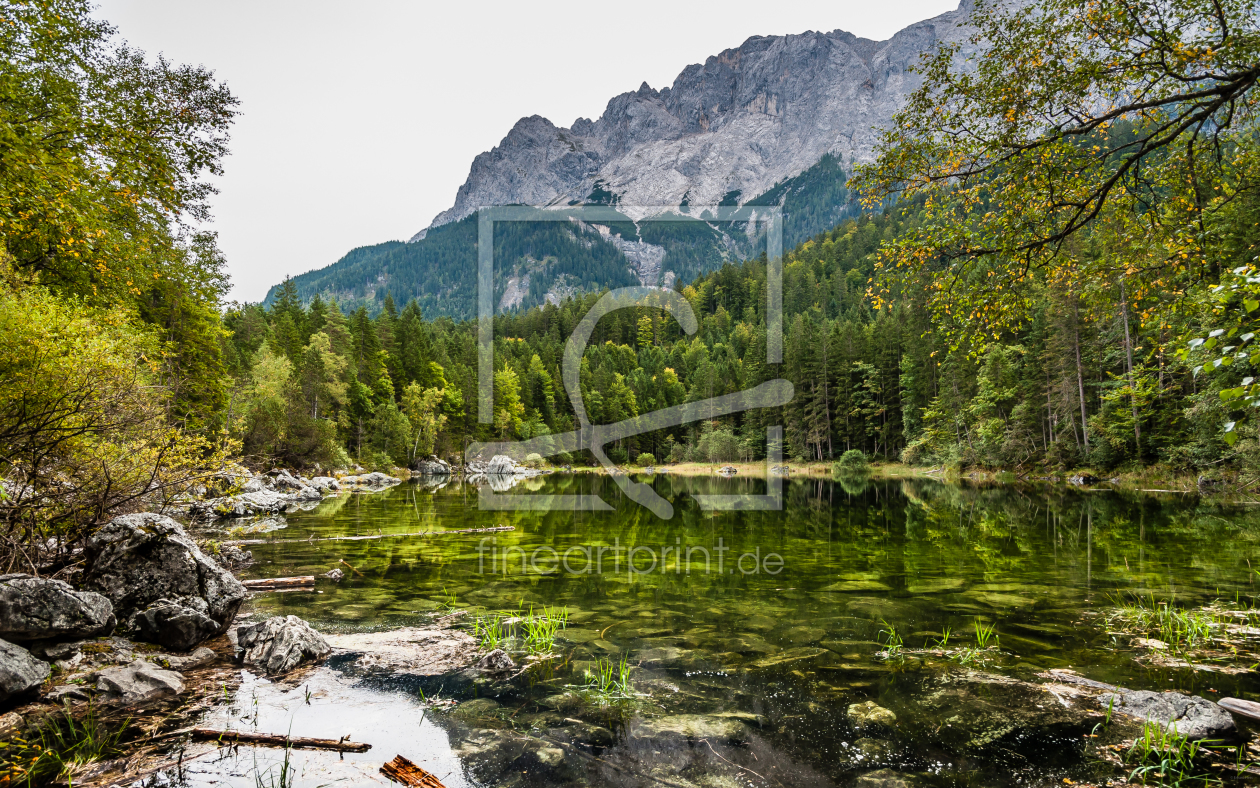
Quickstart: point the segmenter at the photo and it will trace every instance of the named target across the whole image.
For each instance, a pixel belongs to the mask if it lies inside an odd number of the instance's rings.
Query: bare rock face
[[[13,642],[68,640],[107,635],[113,631],[116,621],[112,605],[107,597],[88,591],[76,591],[68,584],[62,581],[38,578],[23,574],[0,575],[0,637]]]
[[[5,703],[12,699],[18,698],[38,688],[50,674],[51,669],[48,664],[37,659],[22,647],[4,640],[0,640],[0,703]]]
[[[945,42],[959,42],[969,52],[966,2],[959,9],[909,26],[882,43],[864,39],[840,30],[781,36],[754,36],[740,45],[684,69],[671,86],[658,91],[644,83],[639,90],[613,97],[598,120],[579,119],[568,129],[539,116],[521,118],[497,147],[476,157],[451,209],[437,215],[431,228],[464,218],[484,205],[562,205],[585,200],[596,186],[615,195],[621,206],[714,206],[734,192],[739,204],[808,169],[829,153],[841,156],[845,164],[869,159],[880,134],[922,78],[907,71],[925,53]]]
[[[110,599],[117,614],[143,635],[171,648],[186,649],[198,642],[193,637],[206,638],[223,633],[233,620],[247,592],[234,576],[202,551],[177,522],[162,515],[147,513],[117,517],[100,530],[89,542],[87,548],[88,568],[83,577],[83,586]]]
[[[238,656],[246,665],[258,668],[269,674],[279,674],[286,673],[304,662],[320,659],[331,653],[332,648],[324,638],[304,621],[296,616],[276,616],[261,622],[236,628]]]

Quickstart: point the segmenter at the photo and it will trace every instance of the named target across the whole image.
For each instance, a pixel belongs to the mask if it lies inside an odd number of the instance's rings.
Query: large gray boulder
[[[106,702],[129,706],[142,705],[180,694],[185,690],[181,674],[160,667],[142,659],[136,659],[132,664],[102,670],[97,674],[96,688]]]
[[[134,614],[128,625],[140,639],[178,651],[190,650],[199,643],[216,635],[220,628],[217,622],[204,613],[181,604],[163,599]]]
[[[1225,738],[1235,733],[1235,726],[1232,716],[1214,702],[1200,697],[1174,692],[1163,692],[1119,689],[1115,692],[1100,694],[1096,700],[1101,707],[1111,707],[1113,711],[1154,723],[1192,740]]]
[[[110,634],[117,623],[111,602],[103,595],[89,591],[77,592],[67,583],[56,580],[37,578],[24,574],[0,575],[0,638],[15,642],[80,639]]]
[[[50,674],[51,669],[48,664],[37,659],[22,647],[4,640],[0,640],[0,703],[6,703],[36,689]]]
[[[101,529],[86,545],[88,565],[81,585],[110,599],[118,616],[157,642],[186,643],[184,649],[196,644],[187,642],[191,631],[207,638],[225,632],[248,594],[233,575],[200,550],[180,524],[163,515],[144,513],[117,517]],[[185,608],[187,614],[174,607]]]
[[[434,455],[426,459],[419,460],[415,465],[415,469],[421,476],[450,476],[452,472],[451,467],[444,461]]]
[[[260,669],[269,674],[286,673],[304,662],[320,659],[331,653],[331,647],[326,640],[303,620],[294,616],[276,616],[259,623],[239,626],[236,630],[238,656],[246,665]]]

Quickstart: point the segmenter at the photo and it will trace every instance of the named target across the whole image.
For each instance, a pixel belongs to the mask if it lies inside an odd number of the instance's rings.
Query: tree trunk
[[[1134,424],[1135,438],[1137,457],[1141,460],[1141,442],[1140,423],[1138,417],[1136,393],[1133,370],[1133,352],[1130,331],[1126,289],[1122,278],[1120,282],[1121,298],[1121,309],[1124,332],[1126,352],[1127,373],[1131,402],[1131,413]]]
[[[1080,349],[1079,324],[1079,306],[1074,302],[1074,322],[1073,326],[1075,358],[1079,395],[1082,422],[1081,427],[1084,449],[1089,451],[1089,440],[1087,422],[1087,410],[1083,377],[1083,370]]]

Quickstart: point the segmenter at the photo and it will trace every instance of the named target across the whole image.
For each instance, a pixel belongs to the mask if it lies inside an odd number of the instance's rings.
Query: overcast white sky
[[[957,0],[820,0],[727,0],[721,3],[638,0],[632,3],[331,1],[327,0],[103,0],[97,14],[115,24],[121,37],[152,55],[162,51],[175,62],[198,63],[213,69],[242,101],[219,194],[214,203],[215,223],[234,283],[232,299],[257,301],[283,277],[326,266],[354,247],[409,237],[451,205],[475,155],[496,145],[520,116],[539,114],[564,127],[579,117],[598,118],[610,98],[647,82],[657,89],[668,85],[683,68],[753,36],[839,29],[881,41],[907,25],[957,7]]]

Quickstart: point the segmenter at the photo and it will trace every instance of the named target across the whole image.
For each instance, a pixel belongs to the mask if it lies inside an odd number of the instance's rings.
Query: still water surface
[[[261,594],[254,603],[258,615],[294,614],[325,631],[362,631],[428,623],[439,609],[468,608],[470,619],[489,611],[568,610],[568,624],[555,641],[561,658],[508,684],[491,687],[362,672],[344,658],[297,687],[246,680],[233,709],[258,729],[324,736],[348,733],[375,745],[371,753],[330,764],[324,754],[298,754],[299,783],[369,782],[379,764],[401,753],[433,772],[447,785],[1046,785],[1101,778],[1103,768],[1081,753],[1079,732],[973,722],[976,712],[941,700],[942,681],[960,666],[926,654],[890,661],[879,657],[893,628],[911,650],[935,643],[948,627],[966,645],[977,621],[994,626],[1001,642],[984,670],[1030,681],[1046,669],[1071,667],[1093,678],[1137,689],[1179,689],[1210,697],[1254,697],[1260,689],[1253,673],[1235,675],[1146,667],[1126,640],[1109,634],[1100,615],[1131,590],[1191,607],[1220,599],[1250,605],[1260,562],[1260,520],[1250,507],[1210,504],[1190,495],[1149,495],[1052,487],[960,486],[930,480],[794,479],[786,483],[783,512],[701,512],[692,495],[763,492],[762,480],[664,476],[641,477],[675,505],[675,516],[666,522],[621,496],[612,480],[598,475],[553,475],[525,481],[513,492],[602,495],[614,512],[496,512],[479,510],[474,485],[407,482],[383,493],[340,496],[287,519],[268,544],[250,546],[257,561],[250,576],[318,575],[340,565],[349,575],[341,583],[320,582],[316,593]],[[574,702],[571,690],[594,662],[626,657],[638,699],[608,707]],[[236,762],[197,767],[216,780],[253,786],[253,762],[238,753]],[[861,728],[846,714],[850,706],[867,700],[896,713],[895,724]],[[426,709],[421,699],[482,697],[462,715]],[[403,535],[512,525],[513,531],[408,537]],[[323,536],[386,536],[361,541],[313,541]]]

